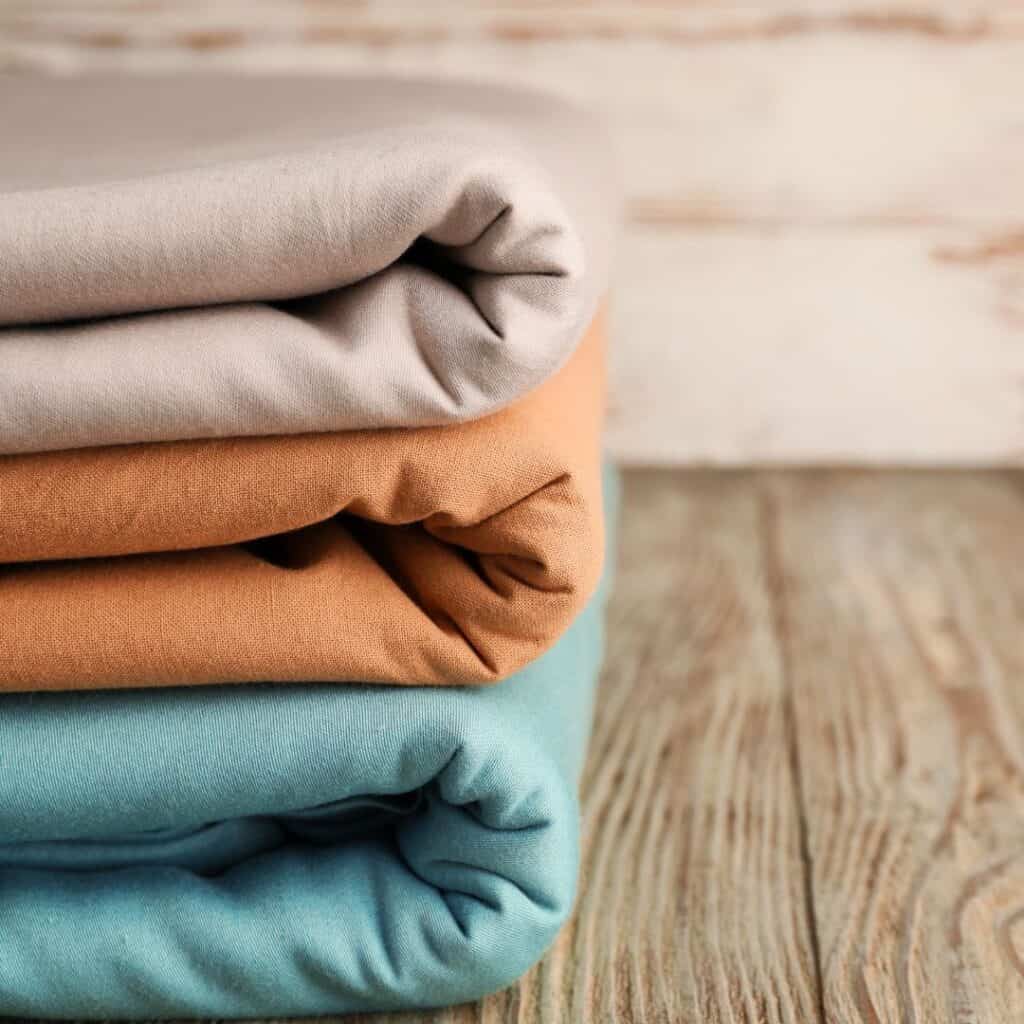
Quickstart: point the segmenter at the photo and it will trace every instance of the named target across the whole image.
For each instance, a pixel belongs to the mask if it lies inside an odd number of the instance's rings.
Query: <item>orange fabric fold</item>
[[[560,372],[515,405],[477,422],[441,427],[124,446],[0,457],[0,691],[307,680],[427,684],[485,683],[503,678],[548,649],[582,607],[600,577],[603,544],[600,471],[600,437],[604,399],[604,316],[598,316],[575,354]]]

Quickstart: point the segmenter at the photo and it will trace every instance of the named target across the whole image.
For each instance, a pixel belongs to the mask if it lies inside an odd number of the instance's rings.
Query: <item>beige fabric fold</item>
[[[42,78],[0,75],[0,453],[31,452],[136,442],[441,424],[483,416],[535,388],[568,359],[605,289],[615,211],[603,135],[586,114],[549,96],[474,84],[348,78],[142,77]]]

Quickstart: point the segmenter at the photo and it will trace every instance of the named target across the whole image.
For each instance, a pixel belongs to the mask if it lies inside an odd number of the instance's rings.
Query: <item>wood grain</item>
[[[551,988],[563,992],[569,1020],[637,1022],[719,1021],[810,1022],[817,1019],[817,997],[794,786],[788,746],[785,695],[765,575],[758,502],[744,478],[709,477],[684,488],[656,477],[635,477],[627,493],[619,575],[609,623],[611,642],[584,792],[587,841],[582,897],[574,923],[563,937],[555,961],[571,966]]]
[[[0,66],[64,72],[113,67],[136,70],[219,68],[270,73],[366,70],[493,78],[535,84],[579,98],[606,113],[623,174],[630,219],[615,287],[623,311],[617,319],[614,388],[619,411],[608,438],[613,452],[636,463],[737,465],[754,463],[1019,464],[1024,443],[1021,331],[1024,326],[1024,7],[1016,0],[645,0],[641,3],[552,0],[422,4],[404,0],[8,0],[0,5]]]
[[[1024,609],[1024,571],[1019,554],[1024,505],[1020,479],[1010,477],[882,476],[825,476],[776,480],[771,495],[778,525],[778,559],[784,570],[782,593],[798,750],[827,1021],[845,1024],[897,1021],[921,1024],[961,1021],[1007,1024],[1024,1019],[1024,704],[1021,614]]]

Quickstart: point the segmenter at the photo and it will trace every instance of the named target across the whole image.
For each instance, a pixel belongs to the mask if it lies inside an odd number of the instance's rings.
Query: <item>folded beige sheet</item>
[[[0,367],[0,452],[15,453],[137,442],[441,424],[483,416],[531,390],[564,364],[589,323],[605,286],[615,213],[603,137],[586,114],[544,95],[462,83],[326,78],[166,77],[53,79],[0,75]]]

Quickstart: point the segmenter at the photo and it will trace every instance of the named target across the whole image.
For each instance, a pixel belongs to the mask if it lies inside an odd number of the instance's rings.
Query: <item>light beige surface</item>
[[[65,71],[87,68],[232,68],[273,72],[366,70],[467,75],[541,84],[588,101],[607,114],[615,133],[630,198],[632,226],[620,253],[613,367],[618,402],[610,439],[617,452],[637,461],[1018,462],[1024,446],[1024,347],[1020,343],[1024,314],[1024,8],[1014,0],[666,0],[656,3],[507,0],[489,3],[291,0],[8,0],[0,6],[0,64]]]
[[[1017,476],[989,474],[771,473],[730,475],[635,473],[627,475],[619,574],[610,614],[610,650],[584,785],[583,883],[576,916],[544,961],[518,987],[475,1005],[437,1013],[358,1018],[362,1024],[606,1024],[947,1024],[954,1020],[1015,1024],[1024,1016],[1024,696],[1020,619],[1024,590],[1019,541],[1024,520],[1024,487]]]

